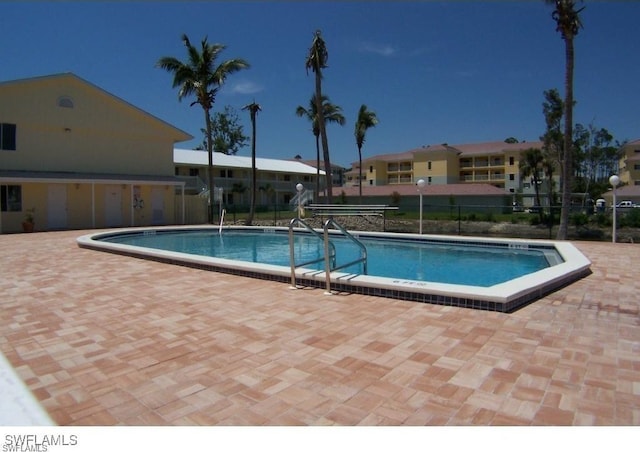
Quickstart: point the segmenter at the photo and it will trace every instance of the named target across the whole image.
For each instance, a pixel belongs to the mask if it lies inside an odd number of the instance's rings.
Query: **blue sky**
[[[362,156],[404,151],[428,144],[457,144],[501,140],[511,136],[533,142],[544,132],[543,91],[555,87],[564,95],[564,44],[551,17],[551,7],[540,1],[307,2],[263,1],[237,2],[0,2],[0,80],[10,80],[70,71],[196,137],[193,141],[178,145],[189,149],[202,142],[203,113],[199,106],[190,107],[188,98],[179,103],[170,74],[154,66],[160,56],[186,57],[180,37],[185,32],[195,44],[204,38],[227,45],[221,59],[244,58],[252,67],[230,77],[216,100],[215,111],[229,104],[237,111],[250,136],[249,114],[240,108],[254,100],[263,107],[257,122],[257,153],[259,157],[315,159],[315,142],[308,122],[294,115],[297,105],[307,106],[314,87],[313,73],[307,74],[303,64],[315,30],[320,28],[329,50],[329,66],[324,73],[323,92],[342,109],[348,123],[344,126],[329,125],[328,132],[332,162],[348,166],[359,158],[352,130],[359,106],[364,103],[379,116],[379,125],[368,131]],[[640,65],[637,20],[640,15],[640,2],[585,2],[582,17],[584,26],[576,39],[575,122],[607,128],[618,141],[640,139]],[[238,155],[251,155],[248,145]]]

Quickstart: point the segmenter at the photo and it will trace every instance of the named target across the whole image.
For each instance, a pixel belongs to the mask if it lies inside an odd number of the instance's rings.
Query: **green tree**
[[[245,223],[248,226],[252,225],[253,219],[255,213],[256,195],[256,181],[257,177],[256,162],[256,117],[258,112],[261,111],[261,106],[254,101],[250,104],[244,105],[243,110],[247,110],[250,112],[250,116],[252,127],[252,169],[251,188],[250,186],[251,193],[250,210],[249,215]]]
[[[320,30],[316,30],[305,63],[307,74],[310,68],[315,75],[315,87],[316,111],[322,111],[322,70],[327,67],[328,57],[328,53],[325,41],[322,38]],[[328,142],[324,115],[318,115],[318,126],[322,144],[325,172],[327,200],[328,204],[332,202],[332,172]]]
[[[210,199],[214,189],[213,166],[213,147],[211,118],[210,113],[213,107],[216,95],[230,74],[249,67],[248,63],[242,59],[233,59],[225,61],[216,66],[216,61],[226,46],[219,44],[210,44],[205,37],[201,42],[200,49],[192,45],[187,35],[183,34],[182,39],[187,51],[187,58],[185,62],[173,57],[168,56],[160,58],[155,65],[173,74],[173,88],[179,87],[178,99],[182,101],[183,97],[195,96],[196,100],[191,105],[199,104],[203,109],[205,116],[207,149],[208,155],[208,180]],[[209,222],[213,224],[213,216],[214,203],[209,202]]]
[[[556,31],[560,32],[565,44],[565,98],[564,103],[565,113],[563,149],[562,182],[562,207],[560,219],[560,224],[557,235],[557,240],[566,240],[568,236],[568,228],[571,203],[571,194],[573,170],[573,150],[572,146],[573,108],[574,104],[573,87],[574,65],[575,61],[574,40],[582,26],[579,15],[584,8],[576,9],[576,0],[545,0],[546,2],[554,5],[552,16],[556,23]]]
[[[557,89],[549,89],[544,92],[543,112],[546,126],[545,133],[540,137],[543,142],[542,152],[543,160],[542,165],[544,173],[547,179],[547,190],[550,209],[550,215],[553,215],[553,207],[556,203],[554,191],[554,182],[553,178],[556,168],[560,168],[560,175],[562,173],[564,162],[563,156],[564,142],[564,138],[562,128],[562,120],[564,113],[564,104]],[[562,190],[562,178],[561,183],[560,190]]]
[[[544,159],[541,151],[536,148],[528,148],[523,154],[523,156],[519,163],[519,170],[522,178],[526,178],[531,177],[531,181],[534,187],[535,195],[535,205],[538,206],[538,211],[541,223],[543,219],[543,213],[541,207],[540,191],[539,193],[541,181],[541,174],[543,167],[543,161]]]
[[[362,204],[362,154],[361,150],[365,140],[367,130],[379,123],[375,112],[369,111],[366,105],[362,104],[358,112],[357,120],[356,120],[354,133],[358,150],[359,158],[359,196],[360,204]]]
[[[214,152],[217,152],[229,155],[234,155],[242,148],[246,145],[249,138],[244,133],[244,129],[235,110],[230,105],[226,105],[223,112],[215,112],[211,118],[211,129]],[[201,131],[206,135],[206,130]]]
[[[612,134],[605,128],[598,129],[593,123],[586,127],[581,124],[576,124],[574,135],[575,146],[578,153],[576,169],[577,184],[576,191],[582,192],[594,199],[607,190],[609,177],[617,171],[619,143],[615,143]]]
[[[302,106],[296,107],[296,115],[300,117],[304,117],[312,123],[312,132],[315,138],[316,152],[316,166],[317,170],[316,185],[316,195],[319,196],[320,192],[320,177],[319,173],[320,169],[320,133],[317,111],[317,106],[315,94],[313,94],[306,109]],[[342,113],[342,108],[331,103],[328,96],[324,95],[321,101],[325,123],[336,123],[340,125],[344,125],[346,121]]]

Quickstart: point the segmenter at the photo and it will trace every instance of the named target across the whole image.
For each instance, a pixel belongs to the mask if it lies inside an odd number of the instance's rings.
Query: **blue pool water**
[[[551,266],[544,251],[540,249],[466,244],[382,238],[362,237],[361,241],[366,246],[368,254],[368,275],[399,279],[487,287],[507,281]],[[156,232],[144,234],[128,234],[104,237],[102,241],[227,259],[290,267],[288,234],[282,232],[270,231],[247,232],[243,231],[226,231],[221,235],[212,230],[204,231]],[[295,236],[295,262],[306,262],[324,256],[324,244],[311,234],[302,233]],[[331,239],[336,246],[337,266],[353,261],[360,257],[360,249],[343,237],[336,237]],[[363,274],[362,264],[355,264],[340,271],[351,273]],[[324,263],[306,266],[313,269],[324,270]]]

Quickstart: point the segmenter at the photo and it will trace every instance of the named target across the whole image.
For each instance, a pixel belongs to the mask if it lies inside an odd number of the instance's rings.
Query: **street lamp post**
[[[609,179],[610,184],[613,188],[613,216],[612,220],[613,224],[612,229],[612,243],[616,243],[617,225],[617,214],[616,207],[617,209],[616,190],[620,182],[620,179],[618,175],[612,175]]]
[[[302,192],[304,188],[303,184],[299,183],[296,185],[296,189],[298,193],[298,218],[299,220],[301,216],[302,202]]]
[[[419,234],[422,235],[423,219],[423,191],[422,191],[425,186],[425,180],[420,178],[417,182],[417,184],[419,195]]]

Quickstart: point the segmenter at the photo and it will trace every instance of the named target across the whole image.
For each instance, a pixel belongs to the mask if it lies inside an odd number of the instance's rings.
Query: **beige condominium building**
[[[620,158],[619,165],[620,171],[619,176],[622,183],[632,185],[640,186],[640,139],[625,143],[620,150]]]
[[[617,202],[630,201],[635,204],[640,204],[640,139],[625,143],[620,149],[619,170],[619,174],[621,185],[616,189]],[[601,196],[606,200],[606,205],[611,205],[613,201],[613,190],[609,190]]]
[[[403,152],[372,156],[362,160],[362,182],[363,188],[367,186],[398,185],[415,184],[422,178],[427,185],[486,184],[505,190],[505,193],[531,195],[534,191],[530,178],[523,178],[520,173],[519,166],[521,158],[525,151],[532,148],[541,149],[543,143],[539,141],[532,142],[509,143],[502,141],[481,143],[454,145],[445,144],[429,145]],[[351,171],[346,174],[347,186],[357,186],[359,174],[357,161]]]

